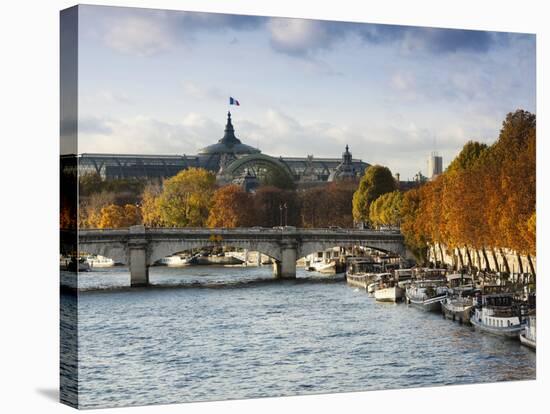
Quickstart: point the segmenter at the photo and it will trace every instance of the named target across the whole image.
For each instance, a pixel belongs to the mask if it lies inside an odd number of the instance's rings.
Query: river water
[[[79,328],[79,403],[82,408],[137,405],[370,390],[530,379],[535,379],[535,353],[514,341],[486,335],[444,319],[438,314],[423,312],[403,304],[377,303],[365,293],[340,281],[328,283],[326,278],[299,270],[297,281],[273,282],[270,267],[209,267],[151,268],[150,282],[165,287],[140,289],[116,288],[129,285],[128,269],[117,268],[80,274],[78,310]],[[62,304],[67,310],[76,303],[73,297],[63,293]],[[65,323],[62,330],[70,329]]]

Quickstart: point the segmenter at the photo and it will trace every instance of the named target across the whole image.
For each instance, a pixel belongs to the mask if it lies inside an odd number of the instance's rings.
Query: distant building
[[[443,170],[443,161],[441,156],[439,156],[437,152],[432,152],[430,157],[428,161],[428,178],[431,180],[442,174]]]
[[[345,151],[342,155],[342,160],[340,164],[330,174],[328,178],[328,182],[337,181],[352,181],[361,177],[356,170],[353,161],[352,155],[349,150],[349,146],[346,144]]]
[[[248,189],[258,186],[258,180],[269,171],[275,170],[279,174],[283,174],[294,181],[299,187],[304,187],[321,184],[334,180],[360,178],[371,164],[353,158],[347,146],[341,158],[318,158],[311,155],[304,157],[275,157],[264,154],[257,148],[244,144],[236,137],[230,113],[228,113],[224,136],[216,143],[203,148],[195,155],[143,155],[121,154],[97,154],[84,153],[77,156],[79,174],[95,173],[106,180],[127,178],[148,179],[161,179],[168,178],[187,168],[194,167],[204,168],[215,173],[220,183],[236,182]]]
[[[395,173],[395,179],[398,190],[405,192],[412,189],[417,188],[426,182],[427,178],[423,176],[421,172],[417,172],[412,180],[402,181],[400,173]]]

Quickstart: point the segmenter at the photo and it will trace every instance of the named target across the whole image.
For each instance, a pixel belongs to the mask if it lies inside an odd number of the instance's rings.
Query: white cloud
[[[329,47],[334,38],[329,30],[327,25],[320,21],[304,19],[280,18],[270,18],[267,25],[270,35],[271,45],[277,51],[293,55],[304,55],[312,51]]]
[[[84,91],[80,91],[81,104],[89,105],[94,106],[98,106],[103,108],[107,105],[117,104],[130,105],[134,103],[127,93],[120,91],[115,91],[107,89],[98,89],[100,90],[88,92]]]
[[[128,54],[132,54],[140,56],[151,56],[170,49],[174,43],[173,36],[169,28],[164,19],[138,16],[128,16],[123,18],[117,19],[112,21],[104,36],[104,40],[107,45],[113,49]]]
[[[204,142],[209,142],[219,135],[220,126],[196,114],[189,114],[179,122],[166,122],[143,116],[138,116],[117,120],[106,118],[83,117],[79,124],[87,126],[79,129],[79,152],[121,153],[166,154],[196,154]]]

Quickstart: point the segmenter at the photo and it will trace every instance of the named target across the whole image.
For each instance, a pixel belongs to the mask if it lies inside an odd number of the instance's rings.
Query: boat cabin
[[[449,288],[455,288],[461,286],[473,286],[473,276],[468,274],[461,274],[457,273],[455,274],[447,275],[446,277],[448,284]]]

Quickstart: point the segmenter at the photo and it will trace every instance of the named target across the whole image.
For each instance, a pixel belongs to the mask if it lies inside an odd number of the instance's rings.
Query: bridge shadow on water
[[[90,293],[129,292],[140,292],[156,290],[187,289],[233,289],[252,288],[260,286],[273,285],[296,285],[319,284],[332,284],[345,282],[344,274],[332,276],[313,276],[284,279],[276,278],[261,278],[242,280],[206,281],[184,281],[180,283],[152,283],[147,286],[140,287],[120,286],[96,287],[89,287],[77,289],[61,285],[61,293]]]

